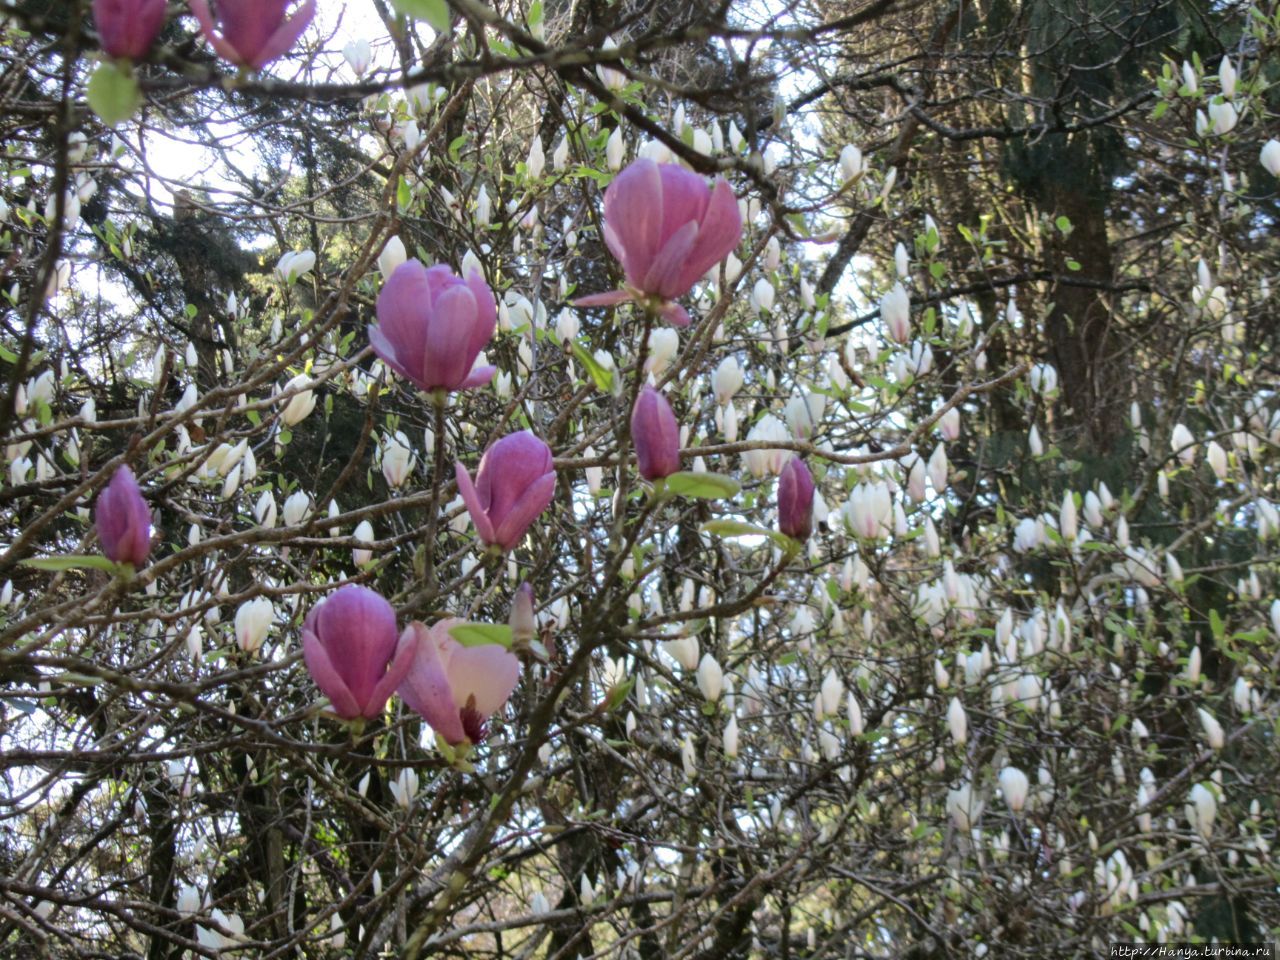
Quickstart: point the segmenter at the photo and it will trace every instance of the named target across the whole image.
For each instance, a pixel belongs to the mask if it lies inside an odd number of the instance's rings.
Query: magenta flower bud
[[[208,0],[190,0],[190,6],[205,36],[220,56],[236,65],[257,69],[288,51],[307,27],[315,13],[315,0],[304,0],[290,18],[285,15],[291,0],[213,0],[215,12],[211,13]],[[222,29],[219,35],[215,23]]]
[[[652,386],[646,384],[641,391],[634,406],[631,421],[631,435],[636,450],[639,472],[646,480],[653,481],[664,478],[680,470],[679,441],[679,428],[672,410],[665,397]]]
[[[512,602],[509,617],[509,622],[514,640],[524,643],[531,641],[537,635],[537,624],[535,612],[533,587],[526,581],[521,583]]]
[[[627,283],[624,290],[590,296],[576,301],[580,306],[606,306],[627,300],[653,297],[663,302],[659,312],[674,326],[688,326],[689,318],[684,309],[672,301],[687,294],[694,284],[738,246],[743,226],[736,198],[727,182],[720,176],[711,188],[702,176],[674,164],[658,164],[648,159],[639,159],[621,172],[606,190],[604,202],[604,238],[609,249],[622,265]]]
[[[811,533],[812,527],[815,486],[812,475],[806,465],[797,457],[791,457],[781,473],[777,491],[779,528],[782,533],[801,542],[806,541]]]
[[[482,457],[474,485],[470,474],[459,461],[455,468],[458,488],[481,540],[488,545],[495,545],[506,551],[513,549],[528,528],[553,500],[556,478],[551,449],[530,431],[525,430],[505,437],[489,446]]]
[[[491,365],[472,370],[477,358],[496,330],[497,314],[493,294],[479,274],[473,271],[465,282],[453,274],[447,265],[426,268],[416,259],[407,260],[396,268],[378,296],[376,307],[379,324],[369,327],[369,340],[376,353],[387,365],[425,391],[466,389],[487,384],[497,369]]]
[[[151,540],[151,511],[141,493],[130,468],[123,465],[118,468],[107,486],[98,497],[95,509],[95,524],[104,555],[115,563],[129,563],[136,567],[143,565],[150,550]]]
[[[102,49],[112,57],[139,60],[144,58],[165,21],[166,0],[93,0],[93,11]]]
[[[507,702],[519,680],[519,662],[513,654],[497,644],[464,647],[452,638],[448,631],[462,620],[446,619],[430,627],[415,621],[406,628],[400,641],[409,643],[414,653],[411,667],[398,692],[406,704],[422,716],[439,735],[452,745],[483,742],[487,734],[484,722]]]
[[[376,592],[363,586],[347,585],[337,590],[308,613],[302,626],[302,644],[305,664],[317,686],[329,699],[336,714],[344,719],[373,718],[380,713],[391,695],[403,681],[413,662],[413,646],[405,636],[398,637],[395,613],[389,602]]]

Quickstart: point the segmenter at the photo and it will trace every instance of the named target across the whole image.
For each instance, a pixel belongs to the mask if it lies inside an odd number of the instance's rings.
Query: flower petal
[[[696,221],[689,221],[675,232],[652,261],[649,268],[640,285],[644,291],[658,295],[666,299],[675,299],[687,293],[692,285],[682,286],[686,265],[698,235],[698,225]]]
[[[397,644],[394,656],[388,665],[386,673],[374,688],[369,701],[365,704],[364,715],[370,719],[380,713],[391,695],[401,686],[413,665],[415,657],[415,647],[410,629],[406,629],[401,635]]]
[[[335,712],[344,719],[352,719],[361,715],[361,709],[353,695],[334,666],[325,648],[311,631],[304,628],[302,635],[302,645],[305,665],[319,689],[328,697]]]
[[[593,294],[576,299],[571,303],[576,307],[606,307],[634,300],[634,294],[627,290],[620,289],[601,293]]]
[[[495,542],[508,551],[514,548],[530,525],[547,507],[554,497],[556,478],[555,472],[551,472],[540,477],[524,489],[523,495],[515,502],[501,519],[495,533]]]
[[[472,482],[470,474],[461,463],[457,462],[454,467],[459,493],[464,501],[480,539],[487,544],[495,543],[494,529],[481,498]]]
[[[447,628],[457,620],[444,620],[430,628],[420,622],[413,622],[406,629],[402,639],[407,637],[413,656],[409,670],[398,689],[399,694],[408,706],[423,717],[439,735],[451,744],[460,743],[466,738],[441,655],[440,646],[442,636],[447,639]]]
[[[726,180],[718,177],[707,208],[701,220],[693,250],[680,273],[679,284],[688,290],[715,265],[721,261],[736,248],[741,238],[743,224],[737,200]]]
[[[469,375],[477,354],[470,352],[471,330],[476,318],[477,309],[476,298],[468,287],[460,283],[456,283],[440,293],[433,305],[431,319],[427,327],[422,377],[429,389],[442,388],[456,390]]]
[[[474,368],[458,389],[470,389],[486,385],[491,381],[497,370],[496,366],[490,365]]]
[[[447,667],[448,680],[456,706],[460,709],[466,706],[471,697],[475,698],[474,707],[484,718],[492,715],[507,702],[519,681],[519,662],[517,657],[498,644],[472,647],[457,646],[449,657]]]
[[[285,21],[270,35],[254,57],[251,65],[257,69],[287,52],[296,42],[307,27],[314,16],[316,9],[315,0],[305,0],[289,20]]]
[[[663,181],[658,165],[649,159],[640,159],[631,164],[617,176],[607,189],[604,202],[605,240],[614,256],[622,263],[627,279],[637,286],[647,272],[662,243]]]

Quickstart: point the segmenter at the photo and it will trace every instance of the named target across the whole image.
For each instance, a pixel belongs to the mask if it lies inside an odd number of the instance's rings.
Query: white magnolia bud
[[[904,287],[899,283],[895,283],[891,290],[883,296],[880,305],[880,313],[890,339],[900,344],[905,344],[910,337],[910,299]]]
[[[234,624],[237,643],[244,652],[253,653],[260,649],[267,635],[274,616],[274,607],[270,598],[261,596],[247,601],[240,605],[236,612]]]
[[[387,242],[378,258],[378,266],[384,280],[388,280],[397,267],[406,262],[407,254],[405,245],[399,236],[392,236]]]
[[[372,524],[367,519],[360,522],[355,529],[353,536],[358,542],[367,543],[372,543],[375,538]],[[358,567],[370,562],[372,558],[372,551],[364,548],[353,548],[353,561]]]
[[[1005,767],[1000,773],[998,778],[1001,791],[1008,806],[1015,813],[1021,812],[1026,802],[1029,786],[1029,781],[1027,775],[1019,769],[1014,767]]]
[[[310,513],[311,505],[310,495],[301,491],[296,491],[285,500],[283,508],[283,518],[287,526],[297,526],[304,522]]]
[[[697,667],[696,678],[699,689],[706,700],[715,703],[719,698],[722,692],[724,678],[722,669],[718,662],[710,653],[705,653]]]
[[[300,390],[289,398],[281,414],[281,420],[286,427],[292,427],[306,418],[315,409],[316,401],[313,389],[299,389],[307,386],[310,382],[310,378],[303,373],[291,379],[285,386],[283,392],[288,392],[296,389]]]
[[[951,697],[948,708],[948,723],[949,731],[954,743],[958,746],[963,746],[967,740],[967,714],[961,701],[958,697]]]
[[[1217,751],[1223,749],[1225,742],[1225,736],[1222,726],[1215,717],[1203,708],[1197,708],[1197,712],[1208,743],[1211,749]]]
[[[739,728],[736,714],[731,714],[729,720],[724,729],[723,736],[723,747],[726,757],[733,759],[738,756],[739,746]]]

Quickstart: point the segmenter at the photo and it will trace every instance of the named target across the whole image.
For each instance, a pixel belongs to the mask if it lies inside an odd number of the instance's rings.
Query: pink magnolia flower
[[[411,668],[398,690],[405,703],[427,720],[432,729],[453,746],[468,740],[477,744],[486,738],[485,721],[505,704],[519,680],[519,662],[513,654],[497,644],[466,647],[453,640],[448,631],[461,620],[446,619],[430,627],[415,621],[402,634],[402,643],[408,640],[414,652]]]
[[[116,471],[108,485],[99,496],[95,508],[95,525],[104,555],[115,563],[129,563],[136,567],[144,563],[151,546],[151,511],[141,493],[130,467],[122,465]]]
[[[399,265],[383,287],[376,304],[379,323],[369,327],[369,340],[376,353],[386,364],[425,391],[467,389],[488,383],[497,369],[491,365],[472,370],[477,358],[496,330],[497,314],[493,294],[479,274],[473,271],[465,282],[454,275],[446,264],[425,268],[417,259],[411,259]]]
[[[102,49],[112,57],[139,60],[145,57],[165,20],[166,0],[93,0],[93,11]]]
[[[458,461],[455,468],[459,490],[482,542],[509,551],[514,548],[531,524],[553,499],[556,479],[551,449],[530,431],[525,430],[505,437],[489,446],[481,460],[474,485],[466,468]]]
[[[702,176],[674,164],[660,164],[642,158],[629,165],[606,189],[604,204],[604,238],[609,249],[622,264],[626,281],[623,289],[578,299],[578,306],[606,306],[629,300],[649,300],[669,323],[683,328],[691,321],[685,309],[672,301],[687,294],[694,284],[738,245],[743,225],[736,198],[727,182],[720,176],[711,188]]]
[[[802,542],[808,539],[812,531],[815,485],[812,475],[805,464],[797,457],[792,457],[781,473],[777,492],[779,528],[782,533]]]
[[[388,601],[375,591],[359,585],[346,585],[310,610],[303,623],[302,644],[305,664],[318,687],[329,699],[335,712],[344,719],[371,718],[379,714],[392,694],[403,681],[413,662],[413,646],[405,635],[398,638],[395,613]]]
[[[288,51],[307,27],[316,12],[315,0],[304,0],[290,18],[285,15],[291,0],[213,0],[214,12],[210,11],[209,0],[190,0],[190,6],[204,34],[219,55],[237,65],[257,69]],[[221,34],[216,32],[215,21],[221,28]]]
[[[636,400],[631,419],[631,435],[636,450],[639,473],[647,480],[652,481],[664,478],[680,470],[679,441],[679,428],[672,410],[665,397],[651,385],[645,385]]]

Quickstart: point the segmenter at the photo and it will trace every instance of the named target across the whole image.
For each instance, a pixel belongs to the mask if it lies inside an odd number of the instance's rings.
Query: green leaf
[[[779,531],[740,521],[728,519],[708,521],[699,528],[704,532],[723,537],[752,536],[759,536],[766,537],[772,540],[785,550],[794,550],[797,545],[796,541]]]
[[[741,484],[733,478],[711,473],[699,473],[682,471],[670,475],[665,479],[666,489],[675,494],[682,496],[711,500],[731,498],[741,490]]]
[[[402,14],[418,19],[426,20],[429,25],[438,32],[444,32],[450,29],[450,15],[449,8],[445,0],[392,0],[393,6]]]
[[[585,368],[598,389],[605,394],[611,392],[613,380],[613,372],[603,367],[585,347],[576,341],[570,341],[570,346],[574,356]]]
[[[506,649],[512,646],[512,629],[508,625],[467,622],[450,627],[449,633],[458,643],[465,647],[473,647],[489,645],[499,645]]]
[[[107,125],[113,126],[130,118],[141,104],[141,93],[137,82],[131,71],[123,70],[110,62],[104,62],[95,70],[87,86],[87,98],[90,106]]]
[[[67,555],[56,557],[50,557],[30,558],[20,561],[22,565],[49,571],[62,571],[81,568],[90,568],[113,572],[117,571],[119,567],[117,563],[102,555]]]
[[[397,208],[402,211],[407,210],[411,203],[412,199],[412,194],[410,186],[407,180],[402,176],[397,187]]]
[[[1221,641],[1225,634],[1225,624],[1217,610],[1211,609],[1209,612],[1209,619],[1211,630],[1216,641]]]
[[[604,706],[604,712],[612,712],[618,709],[626,700],[635,685],[636,679],[632,677],[612,687],[608,694],[608,698]]]

